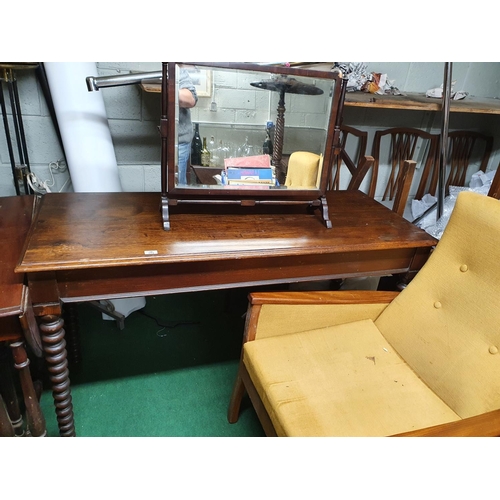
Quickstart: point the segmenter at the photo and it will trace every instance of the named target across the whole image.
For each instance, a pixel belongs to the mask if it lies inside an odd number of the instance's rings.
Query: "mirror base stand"
[[[327,201],[326,196],[322,195],[320,198],[322,213],[322,217],[326,226],[327,230],[332,228],[332,223],[329,217],[328,205]]]
[[[161,200],[161,212],[163,224],[163,229],[167,231],[171,229],[170,225],[169,214],[169,202],[167,197],[162,195]]]
[[[327,229],[332,229],[332,223],[329,217],[328,203],[325,195],[308,204],[308,209],[312,211],[319,208],[321,212],[321,216]],[[169,204],[177,205],[177,200],[169,200],[167,196],[163,195],[161,197],[161,213],[163,224],[163,229],[167,231],[171,229],[169,214]],[[243,206],[255,206],[256,204],[260,204],[259,201],[253,200],[240,200],[239,202],[235,201],[232,201]],[[298,202],[292,202],[293,205]],[[208,200],[206,203],[211,204]]]

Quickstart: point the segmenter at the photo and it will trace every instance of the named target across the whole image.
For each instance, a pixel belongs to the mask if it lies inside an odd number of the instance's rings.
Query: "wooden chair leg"
[[[233,388],[227,415],[229,423],[235,423],[238,421],[241,403],[246,391],[245,387],[242,380],[239,371]]]
[[[0,437],[15,437],[16,434],[8,413],[7,408],[0,393]]]
[[[3,398],[4,403],[15,432],[15,436],[23,436],[24,432],[23,419],[15,386],[12,371],[12,359],[6,347],[0,347],[0,394]]]
[[[39,403],[29,368],[30,363],[22,341],[18,341],[10,344],[15,362],[14,367],[18,370],[23,394],[26,411],[26,419],[29,432],[32,436],[39,437],[46,435],[46,425],[44,416]]]

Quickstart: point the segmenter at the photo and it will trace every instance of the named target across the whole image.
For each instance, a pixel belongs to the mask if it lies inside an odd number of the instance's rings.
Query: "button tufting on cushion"
[[[460,266],[460,270],[461,272],[465,272],[468,271],[468,266],[465,264],[464,264]]]
[[[437,309],[441,308],[442,306],[441,302],[437,301],[434,303],[434,307]]]
[[[492,354],[497,354],[498,352],[498,348],[495,346],[490,346],[489,348],[489,352]]]

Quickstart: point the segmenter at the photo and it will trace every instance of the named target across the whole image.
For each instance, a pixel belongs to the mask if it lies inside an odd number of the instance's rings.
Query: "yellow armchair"
[[[441,240],[425,265],[409,285],[401,293],[360,291],[338,292],[292,292],[251,294],[240,365],[228,412],[229,422],[237,421],[243,395],[248,393],[267,435],[294,436],[488,435],[500,435],[500,311],[499,290],[500,205],[496,199],[464,191],[459,196],[452,215]]]

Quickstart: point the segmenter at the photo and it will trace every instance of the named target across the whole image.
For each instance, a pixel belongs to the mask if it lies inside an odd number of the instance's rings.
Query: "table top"
[[[28,230],[32,219],[35,197],[30,195],[27,196],[0,197],[0,317],[18,314],[22,313],[24,275],[14,273],[14,269],[20,258]]]
[[[181,205],[170,207],[171,231],[163,230],[160,208],[161,198],[160,193],[53,193],[44,195],[27,239],[24,253],[15,270],[19,273],[137,266],[250,258],[322,254],[398,248],[427,248],[437,243],[434,238],[359,191],[333,191],[326,194],[333,228],[328,230],[321,219],[319,209],[309,214],[303,206],[248,207],[208,205]]]

